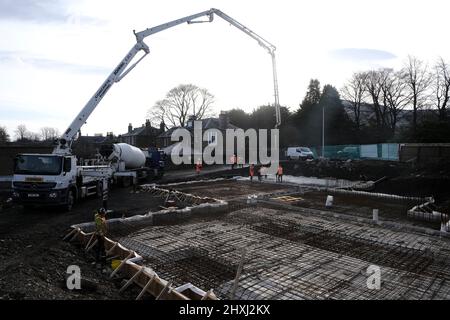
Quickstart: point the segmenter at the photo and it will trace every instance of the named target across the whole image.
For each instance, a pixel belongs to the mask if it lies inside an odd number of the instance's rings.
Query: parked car
[[[315,158],[313,153],[309,148],[305,147],[289,147],[286,152],[286,157],[291,160],[302,160],[311,159]]]
[[[358,147],[346,146],[348,147],[345,147],[341,150],[337,152],[337,154],[338,158],[347,159],[355,159],[359,158],[359,151]]]

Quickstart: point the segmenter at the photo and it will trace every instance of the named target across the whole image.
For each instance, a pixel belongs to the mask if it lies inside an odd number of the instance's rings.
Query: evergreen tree
[[[320,82],[316,79],[311,79],[309,85],[308,84],[308,89],[306,94],[305,97],[300,105],[300,109],[302,109],[309,106],[312,106],[319,103],[321,96]]]
[[[332,85],[325,85],[316,111],[320,114],[320,118],[322,119],[322,108],[324,112],[325,132],[325,145],[347,144],[350,143],[357,142],[353,134],[354,128],[353,124],[343,106],[338,91]]]
[[[315,80],[311,80],[308,87],[308,91],[293,120],[293,122],[298,133],[297,140],[297,145],[314,146],[320,146],[322,143],[322,122],[325,122],[325,145],[338,144],[343,144],[355,142],[356,137],[353,133],[353,125],[344,108],[338,92],[332,85],[325,85],[321,93],[319,81]],[[325,115],[323,119],[323,110]]]

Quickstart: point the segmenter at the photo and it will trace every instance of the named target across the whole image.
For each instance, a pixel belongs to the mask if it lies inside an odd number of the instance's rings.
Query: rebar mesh
[[[242,248],[247,250],[242,271],[234,298],[239,299],[450,299],[450,241],[446,239],[353,221],[336,219],[332,216],[325,216],[295,212],[264,205],[253,206],[242,201],[230,201],[227,212],[215,217],[199,217],[164,226],[153,226],[146,220],[129,222],[117,221],[110,225],[110,237],[143,256],[145,265],[155,270],[161,277],[178,285],[190,283],[204,290],[212,289],[221,300],[229,298],[238,266],[242,259]],[[381,290],[370,290],[367,285],[367,269],[371,264],[381,267]]]

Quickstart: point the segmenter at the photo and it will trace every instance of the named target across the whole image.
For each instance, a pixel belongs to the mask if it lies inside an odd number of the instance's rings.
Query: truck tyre
[[[127,188],[131,186],[132,184],[132,177],[122,177],[122,187]]]
[[[75,200],[75,195],[73,191],[74,190],[69,190],[68,192],[66,204],[64,206],[65,211],[71,211],[73,207]]]

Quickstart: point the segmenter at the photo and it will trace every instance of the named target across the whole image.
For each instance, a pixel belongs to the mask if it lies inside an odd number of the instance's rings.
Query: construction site
[[[329,84],[320,89],[318,80],[311,80],[309,89],[316,83],[319,97],[309,105],[306,98],[296,113],[280,105],[274,45],[219,9],[211,9],[135,32],[136,42],[100,86],[62,134],[41,141],[24,138],[0,146],[0,300],[34,299],[69,300],[240,300],[450,300],[450,143],[400,143],[387,123],[378,109],[368,116],[367,124],[354,126],[344,108],[352,103],[340,99],[338,91]],[[163,109],[174,89],[156,103],[162,118],[159,128],[152,127],[150,119],[136,129],[129,123],[127,133],[116,136],[110,131],[106,136],[83,136],[80,131],[110,88],[130,73],[151,51],[143,39],[181,24],[212,23],[215,16],[264,49],[270,55],[272,102],[249,115],[244,129],[229,120],[235,110],[221,112],[218,117],[205,117],[206,111],[186,108],[186,101],[201,101],[200,97],[184,92],[194,85],[179,85],[183,97],[181,118],[169,128],[163,118],[174,112]],[[336,141],[339,134],[365,136],[355,144],[326,145],[325,140]],[[339,115],[326,124],[325,112]],[[383,86],[393,77],[385,69]],[[359,131],[332,130],[337,125]],[[386,87],[379,88],[388,104]],[[375,134],[372,127],[375,117],[379,124]],[[370,108],[382,108],[377,100]],[[255,121],[263,119],[263,124],[253,127]],[[302,118],[309,109],[315,112]],[[207,89],[197,88],[204,95]]]
[[[136,188],[114,190],[111,195],[107,239],[105,244],[109,271],[103,274],[92,265],[95,242],[95,225],[91,216],[99,201],[88,200],[66,217],[51,211],[22,213],[19,207],[6,207],[2,213],[2,260],[0,281],[2,298],[115,299],[240,300],[367,299],[448,299],[450,295],[450,254],[445,212],[448,208],[448,188],[439,192],[437,200],[430,194],[381,193],[383,182],[361,181],[286,175],[285,180],[290,182],[277,183],[269,176],[261,181],[241,175],[248,167],[209,172],[184,182],[178,175],[171,179],[169,174],[161,183],[143,184]],[[65,289],[65,264],[81,265],[89,290],[79,292]],[[382,272],[380,289],[370,289],[367,284],[369,266],[378,266]],[[25,217],[29,220],[22,228],[11,228]],[[20,264],[18,255],[26,257]]]

